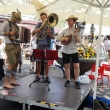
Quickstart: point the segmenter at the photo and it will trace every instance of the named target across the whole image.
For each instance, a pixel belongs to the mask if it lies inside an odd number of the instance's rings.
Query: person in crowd
[[[30,73],[31,71],[34,72],[34,65],[35,59],[34,58],[33,49],[36,49],[37,48],[36,39],[36,38],[37,37],[33,36],[30,44],[30,54],[31,52],[30,59]]]
[[[47,29],[46,32],[47,32],[47,36],[43,39],[42,40],[40,39],[36,36],[37,38],[37,49],[50,49],[51,43],[51,39],[54,39],[54,28],[50,28],[52,29]],[[46,13],[42,13],[41,12],[40,17],[42,21],[42,22],[37,23],[37,26],[36,24],[34,31],[33,29],[32,34],[33,36],[39,33],[43,33],[43,32],[40,28],[41,24],[47,19],[47,14]],[[45,81],[48,83],[52,82],[51,81],[48,74],[49,70],[49,67],[48,62],[46,59],[44,62],[45,73],[46,75]],[[37,75],[35,79],[35,81],[39,81],[40,79],[41,64],[42,61],[38,59],[37,62]]]
[[[106,51],[107,53],[108,51],[108,62],[110,65],[110,35],[107,35],[106,38],[107,38],[104,43],[104,44]]]
[[[27,46],[25,49],[25,57],[28,61],[30,58],[30,46]]]
[[[0,80],[5,76],[3,67],[4,63],[5,55],[6,57],[5,50],[5,44],[3,42],[3,38],[0,37]]]
[[[23,56],[22,58],[23,50],[23,43],[20,43],[21,48],[20,57],[18,65],[19,69],[18,71],[21,72],[21,69],[23,61]]]
[[[20,13],[18,9],[17,12],[12,12],[12,14],[11,19],[5,21],[1,24],[0,29],[0,36],[4,36],[6,46],[5,48],[5,52],[6,52],[9,63],[8,67],[6,71],[5,79],[4,83],[4,87],[12,89],[13,87],[14,89],[14,85],[16,86],[20,86],[19,85],[16,81],[15,83],[15,76],[17,72],[17,68],[20,56],[20,50],[21,52],[20,44],[17,42],[15,42],[16,38],[18,38],[19,34],[19,30],[17,24],[18,23],[20,23],[22,19],[21,16],[21,11]]]
[[[66,19],[66,20],[68,24],[68,28],[64,29],[58,36],[57,39],[62,42],[63,41],[68,41],[69,39],[70,38],[64,36],[72,35],[72,38],[70,43],[66,45],[63,46],[62,54],[64,66],[67,80],[65,84],[63,85],[66,87],[70,86],[71,82],[70,81],[70,58],[71,58],[73,65],[74,69],[75,81],[75,87],[78,89],[80,89],[80,85],[78,81],[78,79],[80,71],[79,64],[79,60],[77,46],[77,42],[80,43],[81,41],[81,37],[80,32],[76,31],[75,27],[74,26],[74,25],[78,19],[78,17],[76,17],[73,15],[72,15],[67,18],[69,19]]]

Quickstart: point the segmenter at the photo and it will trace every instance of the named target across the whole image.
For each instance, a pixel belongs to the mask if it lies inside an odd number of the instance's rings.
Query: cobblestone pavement
[[[22,110],[22,104],[19,103],[6,100],[4,100],[0,99],[0,110]],[[21,73],[17,72],[16,79],[18,79],[26,76],[30,74],[30,60],[24,60],[23,63],[21,70]],[[102,91],[101,87],[98,87],[97,91],[97,95],[103,97],[108,98],[106,99],[110,99],[110,86],[108,89],[104,89],[104,91]],[[4,80],[3,78],[0,82],[0,86],[2,86],[4,81]],[[33,110],[37,110],[34,108],[30,109]],[[40,108],[41,110],[43,109],[41,108]]]

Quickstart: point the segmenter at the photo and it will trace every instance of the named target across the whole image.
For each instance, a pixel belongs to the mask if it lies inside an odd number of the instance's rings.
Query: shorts
[[[19,62],[21,50],[21,48],[19,44],[6,44],[5,51],[6,52],[9,63],[9,65],[15,64]]]
[[[79,63],[79,60],[78,53],[68,54],[62,52],[63,60],[63,64],[71,63],[70,62],[71,59],[72,61],[72,63]]]
[[[34,55],[33,53],[30,57],[30,62],[34,62],[35,60]]]

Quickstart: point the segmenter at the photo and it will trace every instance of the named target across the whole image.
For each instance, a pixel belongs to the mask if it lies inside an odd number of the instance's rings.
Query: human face
[[[13,24],[16,24],[16,22],[14,18],[13,19],[13,16],[11,20]]]
[[[69,19],[67,20],[68,24],[69,27],[73,27],[75,23],[73,20],[74,19]]]
[[[46,15],[42,15],[41,18],[42,22],[43,22],[47,19]]]

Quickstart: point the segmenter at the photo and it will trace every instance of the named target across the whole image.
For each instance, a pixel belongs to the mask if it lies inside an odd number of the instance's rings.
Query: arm
[[[73,35],[74,39],[75,37],[76,42],[80,43],[81,41],[81,36],[80,32],[74,32]]]
[[[32,32],[33,37],[35,34],[41,32],[40,27],[41,23],[37,23],[33,31]]]
[[[7,31],[6,30],[8,23],[8,21],[4,21],[0,26],[0,36],[8,36],[10,33]]]
[[[56,38],[54,36],[55,34],[53,26],[50,31],[50,29],[47,30],[47,33],[51,39],[52,39]]]
[[[0,36],[5,36],[9,37],[15,35],[15,32],[11,31],[10,33],[10,30],[6,30],[9,25],[9,23],[10,22],[7,21],[3,22],[0,26]],[[10,27],[9,26],[9,28],[10,28]]]
[[[64,37],[64,31],[62,31],[58,36],[56,39],[61,42],[65,40],[66,41],[70,40],[68,39],[70,38]]]

